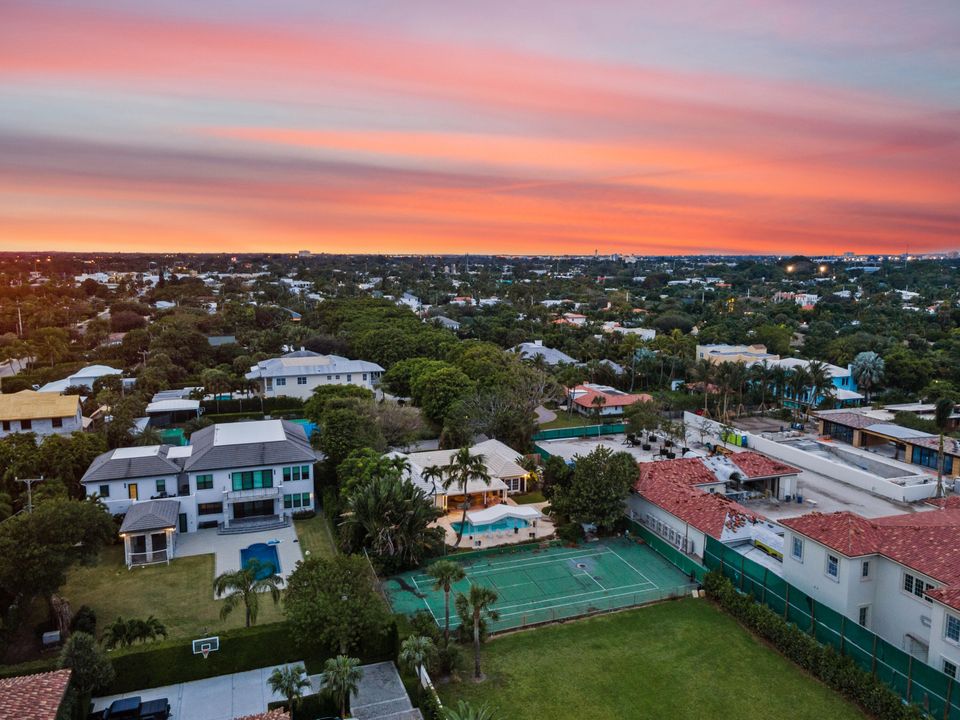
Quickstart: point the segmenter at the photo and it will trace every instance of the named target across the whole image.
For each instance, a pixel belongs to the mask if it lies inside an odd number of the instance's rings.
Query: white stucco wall
[[[10,430],[4,430],[4,425],[0,423],[0,438],[16,433],[33,433],[40,437],[56,434],[67,435],[82,430],[82,418],[79,408],[74,416],[61,418],[62,427],[54,427],[52,418],[39,418],[30,420],[30,429],[23,428],[23,422],[19,420],[8,420]]]
[[[327,385],[354,385],[374,391],[374,381],[379,379],[380,373],[372,372],[357,372],[326,375],[291,375],[285,377],[286,385],[278,386],[276,382],[278,378],[270,378],[272,387],[267,389],[266,380],[262,380],[265,397],[277,397],[281,396],[294,397],[304,400],[309,399],[316,387]],[[306,384],[298,384],[297,377],[306,377]]]
[[[948,661],[958,668],[958,675],[960,675],[960,643],[946,637],[946,621],[948,613],[960,621],[960,611],[949,608],[938,602],[934,602],[931,611],[931,628],[928,663],[936,669],[943,671],[944,667],[944,661]]]
[[[705,543],[705,537],[703,533],[665,510],[636,494],[631,494],[627,500],[627,511],[629,516],[666,540],[670,543],[669,533],[663,532],[664,527],[672,529],[675,534],[688,541],[688,554],[695,556],[698,560],[702,560]],[[657,520],[661,523],[659,532],[656,524]],[[693,548],[691,553],[689,549],[691,543]],[[650,516],[654,518],[651,526]],[[675,540],[672,544],[677,547]],[[678,549],[682,549],[682,542]]]

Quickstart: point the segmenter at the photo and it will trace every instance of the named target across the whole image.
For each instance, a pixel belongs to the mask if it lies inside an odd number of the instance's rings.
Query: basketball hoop
[[[211,651],[211,647],[208,645],[204,645],[201,649],[201,655],[205,661],[208,657]]]

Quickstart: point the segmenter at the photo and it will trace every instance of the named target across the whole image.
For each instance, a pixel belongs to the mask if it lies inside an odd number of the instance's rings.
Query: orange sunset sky
[[[885,0],[693,2],[493,0],[482,3],[294,0],[0,1],[0,250],[397,252],[402,253],[758,253],[922,252],[960,249],[960,2],[951,0],[910,3]]]

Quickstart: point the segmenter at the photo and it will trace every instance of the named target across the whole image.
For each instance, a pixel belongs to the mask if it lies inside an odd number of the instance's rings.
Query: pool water
[[[469,535],[508,530],[525,528],[530,524],[527,520],[515,518],[506,518],[489,524],[474,525],[468,521],[464,525],[464,529],[463,534]],[[460,532],[461,522],[450,523],[455,532]]]
[[[257,543],[240,550],[241,563],[242,567],[247,568],[252,560],[256,560],[260,563],[260,567],[256,575],[256,579],[260,580],[280,572],[280,565],[276,546],[263,543]]]

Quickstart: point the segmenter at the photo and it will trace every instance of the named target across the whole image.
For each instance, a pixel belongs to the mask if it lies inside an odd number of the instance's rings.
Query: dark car
[[[115,701],[105,710],[90,714],[88,720],[168,720],[170,713],[169,701],[165,698],[143,702],[139,696],[120,699]]]

